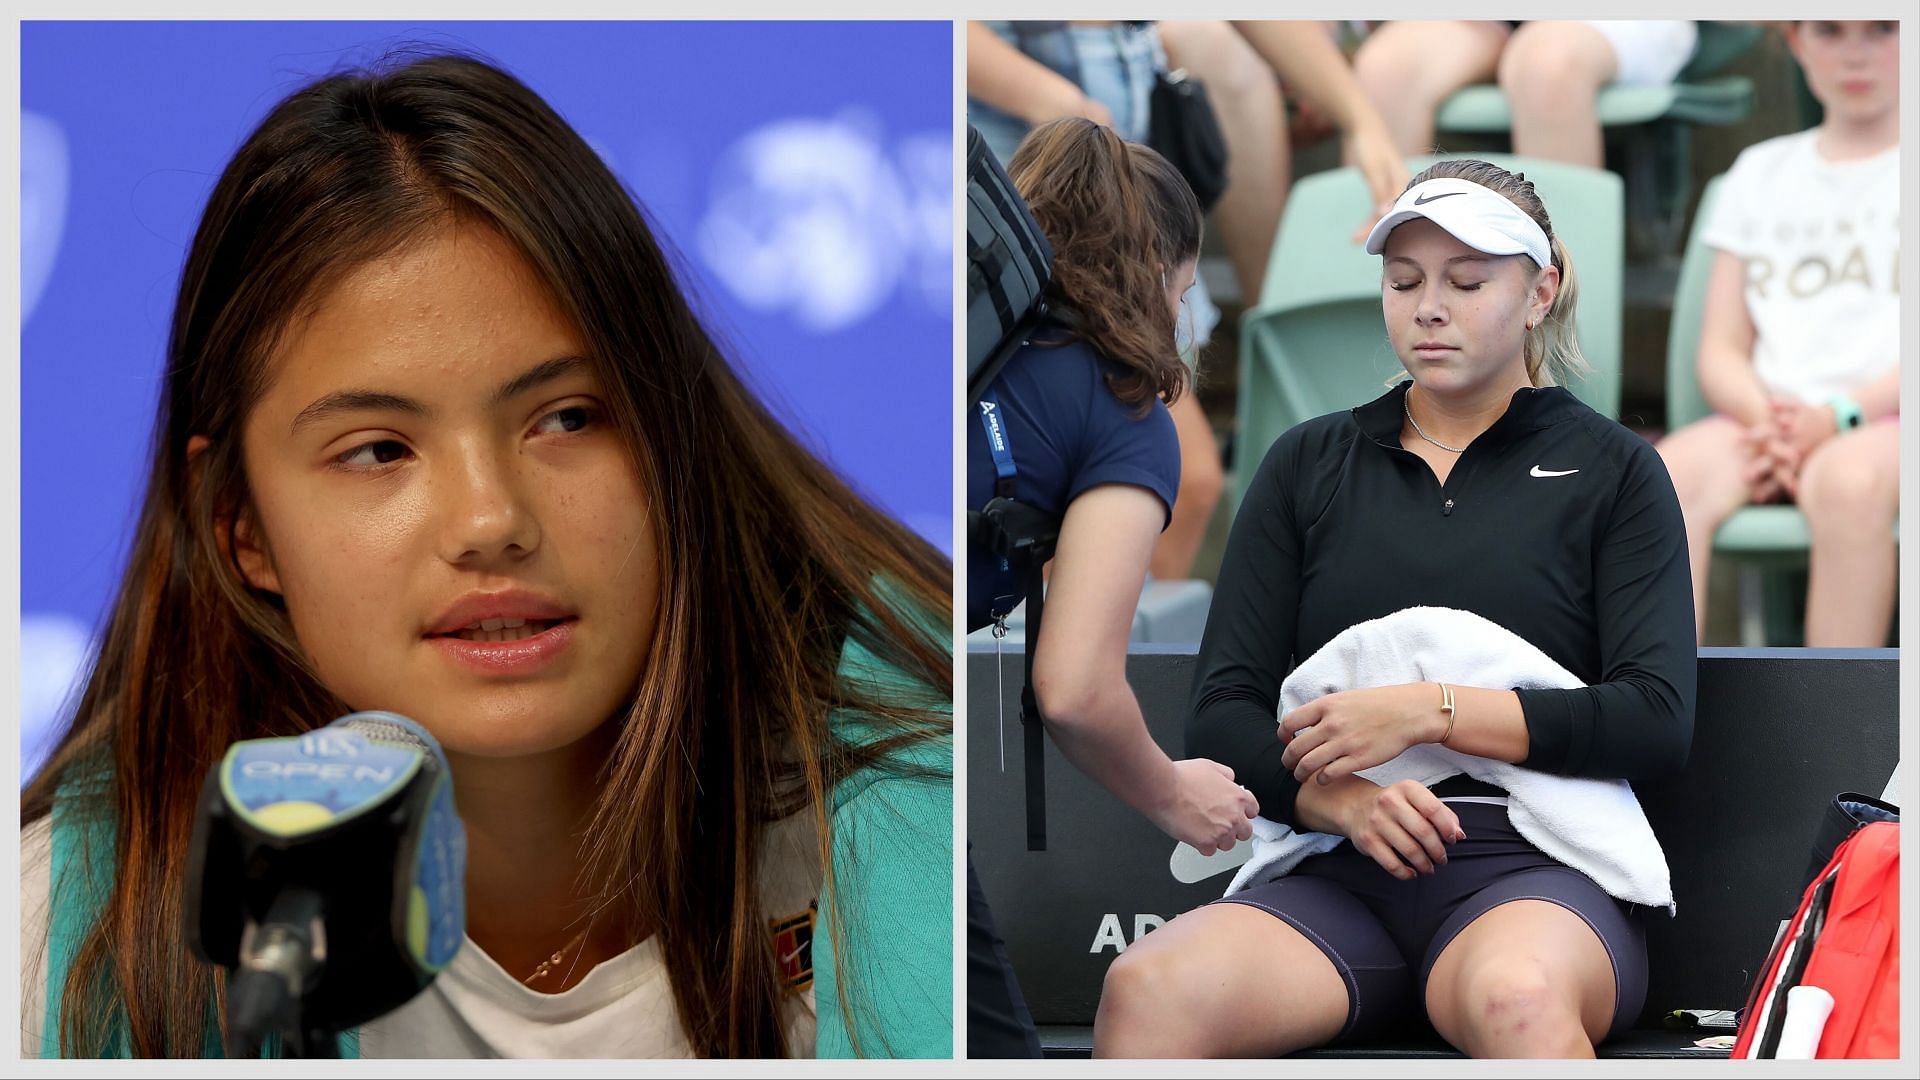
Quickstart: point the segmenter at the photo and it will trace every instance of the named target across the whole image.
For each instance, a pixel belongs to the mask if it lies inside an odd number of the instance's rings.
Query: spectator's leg
[[[1194,561],[1224,489],[1224,472],[1218,444],[1196,394],[1189,389],[1170,408],[1179,441],[1181,456],[1180,484],[1169,524],[1158,540],[1148,568],[1152,577],[1159,580],[1176,580],[1190,577]]]
[[[1276,1056],[1331,1041],[1346,1024],[1349,1002],[1346,984],[1328,957],[1301,933],[1267,911],[1240,904],[1213,904],[1184,914],[1132,944],[1108,968],[1096,1019],[1094,1057],[1132,1058]]]
[[[1434,116],[1440,104],[1457,89],[1491,79],[1510,32],[1506,23],[1498,21],[1451,21],[1443,22],[1387,22],[1372,30],[1355,55],[1355,71],[1360,83],[1384,119],[1398,148],[1409,155],[1430,153],[1434,148]]]
[[[1612,45],[1600,31],[1582,22],[1527,22],[1514,32],[1499,64],[1499,82],[1508,99],[1513,118],[1512,139],[1516,154],[1597,168],[1603,165],[1603,140],[1594,102],[1600,89],[1614,79],[1619,65]]]
[[[1707,617],[1706,600],[1713,536],[1725,519],[1752,499],[1743,473],[1750,456],[1741,444],[1743,428],[1731,418],[1716,415],[1686,426],[1666,436],[1657,446],[1673,481],[1685,522],[1694,592],[1697,637],[1704,638]]]
[[[1233,266],[1244,306],[1256,304],[1290,182],[1290,159],[1285,112],[1275,72],[1228,23],[1220,21],[1160,22],[1159,30],[1170,68],[1184,69],[1205,84],[1228,147],[1227,187],[1212,213],[1212,226]]]
[[[1897,581],[1897,547],[1893,534],[1898,505],[1898,422],[1879,422],[1835,437],[1815,449],[1802,468],[1798,503],[1808,519],[1812,540],[1805,640],[1812,647],[1879,647],[1885,645],[1895,605]]]
[[[1429,1017],[1440,1034],[1462,1052],[1476,1058],[1590,1058],[1612,1024],[1616,989],[1613,962],[1598,936],[1581,916],[1549,900],[1518,900],[1497,906],[1469,923],[1442,951],[1428,978],[1426,997]]]

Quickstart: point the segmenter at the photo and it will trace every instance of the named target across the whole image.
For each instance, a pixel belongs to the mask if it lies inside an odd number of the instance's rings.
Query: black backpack
[[[1025,739],[1029,850],[1045,850],[1043,725],[1033,690],[1033,657],[1040,630],[1044,599],[1043,567],[1053,551],[1060,520],[1014,500],[1015,463],[990,385],[1046,314],[1045,293],[1051,274],[1052,251],[1025,202],[978,131],[969,124],[967,148],[967,296],[968,410],[983,426],[996,468],[995,495],[986,505],[968,513],[969,544],[982,546],[1000,560],[1004,577],[1018,561],[1026,569],[1027,626],[1021,716]],[[1004,618],[1012,604],[996,600],[992,607],[997,635],[1005,633]]]
[[[1044,295],[1051,276],[1052,250],[1025,202],[980,133],[969,124],[967,148],[967,233],[968,263],[967,298],[968,387],[970,399],[977,401],[1046,311]]]

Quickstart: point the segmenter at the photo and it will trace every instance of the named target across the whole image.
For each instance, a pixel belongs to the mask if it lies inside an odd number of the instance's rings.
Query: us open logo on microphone
[[[298,744],[300,753],[312,757],[330,758],[339,757],[358,757],[365,740],[357,734],[332,731],[326,728],[300,736]]]
[[[241,773],[246,779],[271,780],[312,779],[328,782],[369,782],[384,785],[393,782],[397,775],[394,768],[357,764],[309,762],[284,762],[257,759],[242,762]]]

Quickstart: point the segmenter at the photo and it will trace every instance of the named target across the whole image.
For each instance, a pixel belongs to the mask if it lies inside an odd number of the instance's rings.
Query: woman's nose
[[[514,467],[511,455],[488,446],[465,446],[444,462],[439,494],[443,517],[441,556],[452,564],[482,568],[503,561],[516,561],[533,552],[539,545],[540,531],[536,515],[528,502],[524,484]]]

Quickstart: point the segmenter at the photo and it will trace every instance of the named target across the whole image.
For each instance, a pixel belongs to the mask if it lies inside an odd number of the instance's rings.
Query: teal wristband
[[[1863,411],[1857,402],[1842,394],[1834,394],[1829,397],[1828,403],[1834,414],[1837,433],[1859,428],[1864,421]]]

